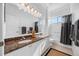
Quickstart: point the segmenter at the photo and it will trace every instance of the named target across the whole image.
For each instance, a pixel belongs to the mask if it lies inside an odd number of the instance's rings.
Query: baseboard
[[[64,54],[69,56],[73,56],[72,55],[65,53],[56,49],[51,48],[42,56],[47,56],[48,54],[52,49]]]
[[[55,43],[67,48],[72,48],[72,46],[70,45],[66,45],[59,42],[61,41],[54,41],[54,43]]]
[[[46,51],[40,56],[46,56],[52,48],[47,48]]]

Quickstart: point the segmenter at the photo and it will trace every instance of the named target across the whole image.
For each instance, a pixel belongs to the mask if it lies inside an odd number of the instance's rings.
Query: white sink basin
[[[33,40],[25,40],[18,42],[18,44],[27,43],[31,42]]]

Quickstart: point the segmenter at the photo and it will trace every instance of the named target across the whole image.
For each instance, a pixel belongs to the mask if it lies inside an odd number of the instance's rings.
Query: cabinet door
[[[49,46],[49,42],[47,38],[46,39],[39,41],[37,45],[37,48],[35,49],[36,51],[35,50],[33,55],[36,56],[41,56],[48,47]]]
[[[40,55],[40,47],[41,41],[39,41],[32,44],[32,55],[35,56],[33,55],[37,56],[35,55]],[[38,52],[37,53],[37,51],[38,51]]]
[[[46,38],[46,46],[45,44],[46,48],[46,49],[50,47],[50,43],[49,38]]]
[[[31,45],[26,46],[22,48],[18,49],[7,54],[5,55],[8,56],[29,56],[31,53],[31,48],[29,47]]]
[[[37,46],[33,54],[33,56],[41,56],[41,46],[42,40],[36,43],[38,44],[35,46]]]
[[[42,41],[41,50],[41,54],[43,54],[46,50],[46,49],[50,47],[50,44],[48,38],[46,38]]]

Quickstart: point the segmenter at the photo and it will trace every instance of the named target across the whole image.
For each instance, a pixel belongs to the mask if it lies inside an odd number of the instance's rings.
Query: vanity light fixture
[[[23,10],[25,11],[23,12],[28,12],[29,13],[34,17],[41,17],[41,13],[36,10],[28,3],[23,3],[19,4],[21,5]]]
[[[35,17],[36,17],[37,10],[34,10],[34,11],[30,13]]]
[[[27,8],[26,7],[22,8],[24,9],[24,12],[28,12]]]
[[[36,17],[34,11],[32,15],[35,17]]]
[[[26,8],[28,12],[29,14],[30,12],[30,6],[29,4]]]
[[[36,9],[34,12],[34,16],[36,17],[37,11]]]
[[[37,10],[35,10],[34,13],[37,13]]]
[[[31,8],[31,15],[33,15],[34,10],[35,9]]]
[[[35,9],[31,8],[31,12],[35,11],[33,10]]]

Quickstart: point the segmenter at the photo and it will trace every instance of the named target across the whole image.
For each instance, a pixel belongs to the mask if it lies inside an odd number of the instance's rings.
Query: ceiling
[[[66,5],[68,5],[68,3],[30,3],[30,5],[32,5],[34,9],[36,9],[41,13],[44,15],[46,13],[46,9],[47,9],[49,14],[50,14],[56,10]]]
[[[35,7],[37,9],[42,13],[44,14],[47,7],[48,10],[48,13],[54,12],[55,10],[60,8],[68,4],[69,3],[31,3],[31,5]]]

